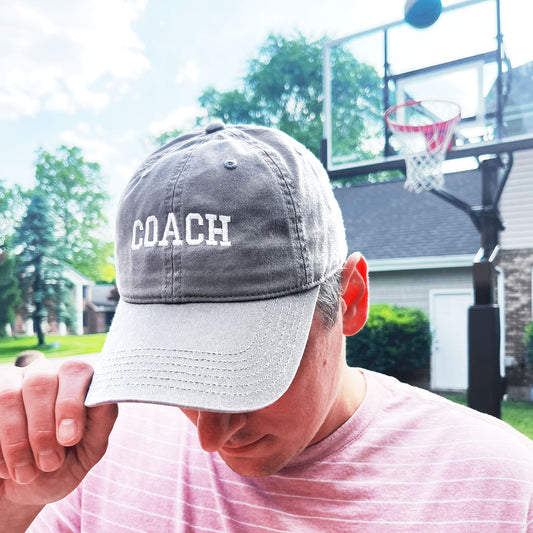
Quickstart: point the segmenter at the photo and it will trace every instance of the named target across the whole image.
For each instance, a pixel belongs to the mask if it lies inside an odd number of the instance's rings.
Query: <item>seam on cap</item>
[[[182,202],[179,200],[176,207],[175,202],[177,197],[183,199],[184,183],[190,172],[191,162],[194,156],[205,142],[207,137],[198,137],[200,141],[192,146],[186,159],[177,175],[175,177],[174,185],[172,190],[171,207],[171,211],[175,213],[175,207],[178,208],[177,217],[177,222],[180,233],[183,234],[184,230],[181,222],[182,218]],[[173,246],[168,248],[167,252],[171,258],[171,297],[173,300],[175,292],[174,283],[176,270],[179,276],[177,289],[178,297],[181,299],[183,291],[182,258],[183,250],[179,247],[175,250],[176,247]]]
[[[323,276],[315,281],[308,283],[304,286],[300,285],[296,285],[279,291],[272,291],[259,294],[255,293],[244,293],[227,297],[219,296],[215,296],[183,295],[177,298],[173,298],[163,302],[158,298],[153,296],[139,297],[121,296],[126,302],[136,304],[177,304],[209,302],[217,302],[224,303],[245,301],[250,300],[255,301],[278,297],[287,296],[312,289],[327,279],[328,276]],[[336,270],[335,268],[332,272],[333,274]]]
[[[116,354],[127,353],[137,351],[152,352],[165,351],[177,353],[200,354],[219,356],[217,359],[209,359],[205,356],[202,361],[215,362],[220,361],[220,356],[229,357],[227,358],[234,357],[247,352],[254,346],[259,343],[260,344],[264,338],[274,319],[274,313],[270,312],[268,316],[265,316],[267,312],[267,308],[263,308],[261,315],[262,317],[262,324],[264,321],[264,327],[257,330],[253,337],[246,346],[239,351],[234,352],[218,351],[195,350],[175,348],[156,348],[152,347],[130,348],[108,351],[104,352],[107,354]],[[289,310],[293,305],[289,304]]]
[[[300,220],[299,211],[297,204],[292,194],[290,185],[282,168],[286,166],[283,161],[277,154],[274,148],[267,143],[245,134],[245,132],[238,130],[226,130],[235,137],[247,143],[259,151],[265,156],[264,160],[273,171],[279,182],[279,177],[283,183],[281,188],[287,209],[293,219],[298,243],[298,251],[300,258],[300,267],[303,271],[304,277],[307,285],[310,283],[308,269],[306,262],[306,255],[304,252],[303,240],[299,220]]]
[[[158,384],[157,381],[164,381],[172,383],[185,383],[199,385],[204,389],[199,391],[198,388],[180,387],[180,390],[190,391],[203,394],[207,393],[216,396],[228,397],[228,395],[234,396],[249,396],[251,392],[240,392],[243,386],[249,387],[254,384],[264,382],[264,369],[270,365],[268,364],[262,367],[263,372],[260,374],[256,372],[247,375],[248,379],[257,375],[261,380],[255,382],[250,380],[245,384],[239,384],[233,385],[227,382],[223,385],[215,382],[201,381],[192,381],[188,379],[171,378],[163,376],[146,375],[142,378],[157,383],[142,383],[129,381],[128,386],[151,388],[157,387],[167,390],[172,388],[162,384]],[[294,347],[296,335],[292,334],[295,328],[298,332],[302,327],[302,317],[303,309],[299,307],[300,312],[293,317],[291,321],[287,320],[287,314],[279,314],[280,321],[278,324],[278,329],[282,329],[283,333],[279,338],[276,347],[268,361],[271,362],[281,362],[282,366],[281,371],[277,372],[278,378],[266,386],[258,388],[254,388],[254,394],[260,393],[266,390],[272,389],[283,374],[283,369],[287,368],[288,362],[286,358],[283,364],[282,359],[273,357],[288,346],[291,350]],[[107,383],[118,382],[123,382],[123,377],[119,377],[115,371],[114,375],[104,378]],[[123,366],[136,367],[136,362],[132,361],[118,366],[124,368]],[[224,390],[220,391],[213,390],[213,386]],[[226,369],[225,372],[236,372],[236,370]],[[189,375],[198,376],[198,374],[189,373]],[[231,388],[238,392],[230,392]],[[209,370],[214,371],[217,369],[207,368]],[[288,304],[292,307],[294,304]]]

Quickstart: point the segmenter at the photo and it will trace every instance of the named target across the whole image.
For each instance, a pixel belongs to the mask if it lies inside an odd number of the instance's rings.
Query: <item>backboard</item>
[[[447,155],[450,171],[458,169],[453,160],[471,156],[533,148],[533,47],[529,47],[533,7],[522,0],[450,0],[443,2],[443,12],[435,24],[425,29],[415,29],[402,20],[327,42],[324,47],[324,138],[321,157],[332,178],[402,168],[403,161],[397,141],[385,125],[383,118],[385,110],[393,105],[411,100],[445,100],[457,103],[461,108],[461,120],[456,128],[451,149]]]

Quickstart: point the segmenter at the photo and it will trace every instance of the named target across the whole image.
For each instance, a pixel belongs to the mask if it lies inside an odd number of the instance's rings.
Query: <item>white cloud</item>
[[[183,130],[184,129],[189,129],[194,126],[196,118],[204,115],[206,111],[197,105],[190,105],[188,106],[184,106],[180,108],[175,112],[169,115],[161,120],[152,122],[149,127],[149,130],[152,135],[157,136],[165,132],[177,129]]]
[[[110,99],[109,92],[124,90],[124,81],[138,78],[148,65],[142,42],[132,28],[132,23],[143,14],[145,1],[117,0],[88,0],[81,2],[24,0],[16,2],[0,2],[0,119],[14,119],[21,116],[31,116],[43,109],[66,112],[73,112],[80,108],[99,110],[105,107]],[[106,83],[108,93],[101,90]]]
[[[193,81],[193,82],[197,81],[199,76],[200,72],[197,66],[193,60],[189,60],[184,67],[179,68],[176,78],[176,83],[180,84],[187,80]]]
[[[84,158],[88,161],[92,161],[102,163],[118,152],[116,148],[112,147],[109,142],[102,140],[104,135],[103,127],[94,127],[85,123],[80,123],[72,130],[67,130],[63,131],[59,134],[59,138],[62,143],[68,146],[77,146],[83,150]]]

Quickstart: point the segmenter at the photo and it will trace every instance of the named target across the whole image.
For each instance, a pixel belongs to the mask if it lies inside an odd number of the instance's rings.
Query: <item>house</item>
[[[514,152],[514,164],[502,196],[500,207],[503,222],[506,228],[501,234],[501,251],[498,262],[505,279],[505,331],[506,353],[509,364],[507,369],[509,395],[518,399],[533,400],[532,393],[533,374],[527,360],[523,343],[524,329],[527,324],[532,321],[533,303],[532,281],[533,271],[533,150]]]
[[[79,335],[83,335],[84,294],[87,288],[93,286],[94,282],[70,266],[65,265],[63,276],[72,283],[72,296],[76,317],[75,325],[71,333]],[[12,332],[13,335],[34,335],[33,318],[29,315],[24,317],[20,316],[16,316],[15,326]],[[54,320],[50,320],[43,325],[46,334],[67,335],[67,326],[63,323],[58,323]]]
[[[104,284],[95,284],[87,288],[85,295],[85,308],[83,318],[83,325],[85,334],[99,333],[103,333],[108,331],[116,309],[118,292],[117,293],[114,285]]]
[[[369,262],[370,292],[371,303],[387,303],[420,308],[429,315],[433,339],[429,386],[433,390],[466,390],[468,378],[467,308],[473,303],[472,263],[480,245],[480,236],[467,214],[429,192],[414,194],[403,189],[404,181],[400,179],[381,183],[361,184],[337,188],[334,192],[343,213],[350,252],[360,250]],[[529,398],[529,391],[533,380],[521,341],[525,325],[531,320],[531,283],[533,260],[533,215],[528,207],[533,202],[533,153],[515,153],[515,162],[501,201],[502,218],[507,228],[501,235],[502,249],[498,258],[498,296],[502,325],[502,374],[507,363],[508,389],[509,397]],[[481,177],[478,170],[446,175],[446,190],[473,206],[481,203]]]

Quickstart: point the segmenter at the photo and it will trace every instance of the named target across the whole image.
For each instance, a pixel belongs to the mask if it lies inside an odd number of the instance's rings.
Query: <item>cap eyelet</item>
[[[237,164],[235,160],[228,160],[224,162],[224,167],[227,169],[232,170],[237,168]]]
[[[210,124],[205,128],[205,133],[209,134],[222,130],[226,127],[225,126],[222,122],[217,121]]]

